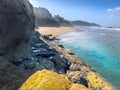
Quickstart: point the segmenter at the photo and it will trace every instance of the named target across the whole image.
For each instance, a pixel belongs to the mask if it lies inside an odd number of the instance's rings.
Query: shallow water
[[[84,61],[93,67],[98,73],[112,84],[118,89],[116,90],[120,90],[120,31],[117,29],[118,30],[106,28],[88,27],[83,27],[74,32],[69,33],[59,36],[61,39],[60,43],[66,48],[68,48],[72,50],[76,55],[81,57]]]

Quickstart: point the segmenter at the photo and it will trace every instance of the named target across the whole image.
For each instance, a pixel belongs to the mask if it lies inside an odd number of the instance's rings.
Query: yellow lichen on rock
[[[90,89],[89,89],[82,85],[78,84],[73,84],[71,88],[68,90],[92,90]]]
[[[71,50],[67,49],[64,49],[66,53],[71,54],[69,55],[74,55],[74,54]]]
[[[36,73],[29,77],[27,81],[23,84],[19,90],[90,90],[85,87],[81,85],[77,84],[72,84],[67,78],[62,75],[60,75],[52,71],[44,70],[40,70],[42,71],[37,71]]]
[[[113,85],[111,85],[101,77],[96,73],[94,72],[90,72],[87,74],[88,84],[89,82],[89,87],[96,89],[95,90],[99,88],[102,88],[102,90],[117,90],[113,87],[111,86]]]
[[[20,89],[21,90],[66,90],[70,88],[71,84],[71,82],[70,82],[66,79],[65,78],[63,75],[58,75],[58,74],[51,71],[45,70],[41,70],[43,71],[38,71],[29,78],[23,85]]]

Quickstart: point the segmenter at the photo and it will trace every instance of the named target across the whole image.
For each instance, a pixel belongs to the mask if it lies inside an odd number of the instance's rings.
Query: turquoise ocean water
[[[76,55],[81,57],[84,61],[94,68],[97,72],[114,86],[118,89],[116,90],[120,90],[120,30],[115,28],[111,28],[97,27],[82,27],[79,29],[77,29],[77,31],[69,33],[59,36],[60,40],[61,39],[60,43],[66,48],[68,48],[72,50]]]

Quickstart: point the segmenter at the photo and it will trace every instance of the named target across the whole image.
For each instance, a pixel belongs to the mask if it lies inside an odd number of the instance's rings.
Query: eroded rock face
[[[32,6],[28,1],[29,0],[0,0],[0,55],[3,55],[7,53],[11,52],[15,50],[24,43],[26,43],[26,42],[29,38],[30,34],[34,27],[34,16]]]
[[[25,71],[21,69],[13,64],[9,62],[10,60],[14,59],[13,57],[17,50],[20,51],[23,47],[21,46],[25,46],[25,45],[29,39],[31,32],[34,28],[34,16],[32,6],[28,1],[29,0],[0,0],[0,90],[17,90],[27,77],[28,75],[27,71]],[[12,54],[13,56],[10,55]]]

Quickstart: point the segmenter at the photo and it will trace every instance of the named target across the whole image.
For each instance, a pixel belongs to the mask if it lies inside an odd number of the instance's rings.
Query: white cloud
[[[106,10],[109,12],[110,12],[113,10],[111,9]]]
[[[120,18],[120,6],[114,8],[110,9],[112,8],[108,9],[107,8],[108,15],[109,17]]]
[[[116,11],[120,12],[120,6],[119,6],[117,7],[116,7],[112,9],[107,9],[108,12],[118,12]]]

